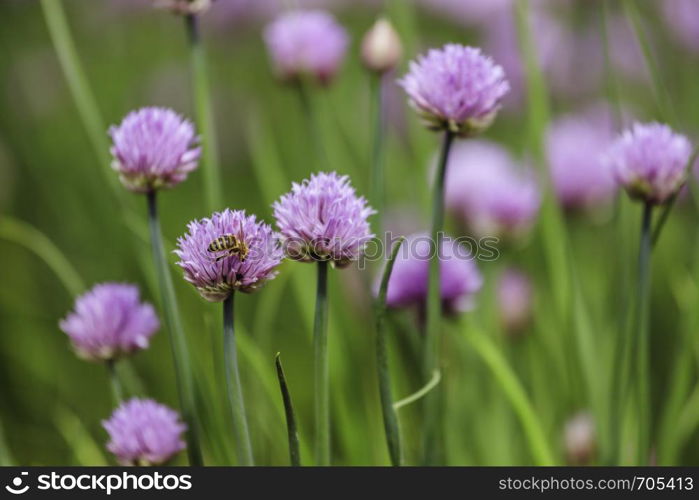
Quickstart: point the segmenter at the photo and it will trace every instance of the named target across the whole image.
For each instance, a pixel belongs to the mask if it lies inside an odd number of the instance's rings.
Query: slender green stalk
[[[198,437],[199,425],[196,410],[193,378],[189,356],[189,352],[178,309],[176,297],[162,242],[162,237],[157,208],[156,191],[149,191],[147,195],[148,218],[150,231],[153,258],[159,285],[166,324],[170,337],[171,348],[175,369],[180,404],[184,419],[188,424],[188,450],[190,465],[202,465],[200,446]]]
[[[203,150],[203,170],[205,189],[205,194],[209,211],[213,212],[222,208],[222,190],[218,144],[212,101],[205,50],[201,38],[199,26],[199,20],[197,15],[186,15],[185,20],[190,48],[195,103],[198,127],[201,133]]]
[[[328,261],[318,261],[316,305],[315,313],[313,343],[314,343],[315,427],[316,441],[315,440],[316,462],[317,466],[325,466],[330,465],[330,424],[329,401],[329,370],[327,340],[328,312],[327,292],[328,268]]]
[[[387,290],[396,257],[405,239],[402,236],[394,246],[387,262],[380,286],[378,297],[375,304],[376,348],[379,389],[387,444],[392,465],[397,466],[402,465],[400,430],[392,395],[385,321],[387,312],[386,303]]]
[[[603,42],[604,52],[605,91],[607,95],[607,99],[612,108],[615,128],[617,130],[621,129],[623,125],[623,112],[622,108],[621,95],[617,81],[614,74],[611,58],[611,53],[609,35],[609,0],[603,0],[602,6],[599,10],[600,22],[600,30],[601,38]]]
[[[514,410],[521,424],[528,442],[529,448],[536,465],[541,466],[553,466],[555,461],[540,420],[533,408],[524,389],[506,359],[496,346],[486,335],[479,331],[472,328],[466,332],[466,338],[476,352],[486,364],[498,382]]]
[[[277,375],[284,406],[287,426],[287,430],[289,451],[291,465],[296,467],[301,466],[301,462],[297,427],[295,415],[291,397],[281,361],[279,352],[275,357],[275,363]]]
[[[383,89],[383,74],[372,75],[372,85],[374,121],[374,132],[372,162],[372,176],[371,180],[372,192],[372,203],[377,212],[377,222],[380,234],[383,229],[382,217],[385,198],[385,175],[384,171],[385,157],[385,127]]]
[[[316,165],[320,165],[326,162],[327,156],[324,147],[324,143],[322,139],[321,128],[317,112],[308,89],[310,84],[306,81],[299,81],[296,86],[300,104],[305,117],[306,125],[308,129],[308,133],[314,148],[315,159]]]
[[[397,401],[393,405],[393,409],[396,411],[418,401],[425,396],[436,387],[437,387],[441,380],[441,373],[439,370],[435,370],[427,383],[417,391]]]
[[[650,407],[651,400],[650,391],[650,339],[649,324],[650,314],[649,310],[651,274],[650,266],[652,245],[651,240],[651,232],[653,204],[646,202],[643,211],[638,264],[637,311],[637,368],[636,372],[638,393],[638,417],[640,421],[638,454],[639,464],[645,464],[649,460],[649,456],[651,444],[652,414]]]
[[[622,0],[623,8],[630,23],[643,54],[646,67],[650,75],[652,84],[652,88],[655,99],[658,112],[663,120],[667,122],[676,124],[676,114],[668,90],[662,77],[662,73],[652,52],[651,44],[644,30],[642,15],[639,11],[635,0]]]
[[[0,466],[10,466],[14,465],[14,459],[13,459],[6,439],[4,429],[1,421],[0,424]]]
[[[123,389],[116,370],[116,364],[114,360],[109,360],[106,364],[107,370],[109,375],[112,392],[112,395],[114,400],[115,406],[119,406],[123,401]]]
[[[24,222],[8,216],[1,216],[0,221],[0,238],[19,244],[37,255],[53,271],[70,295],[77,296],[85,290],[84,282],[76,270],[57,246],[44,234],[32,226]]]
[[[61,0],[41,0],[41,4],[48,30],[69,88],[91,145],[101,165],[107,184],[111,187],[118,199],[124,201],[124,193],[110,165],[109,148],[104,122],[97,104],[97,100],[91,90],[83,68],[80,62],[63,7]]]
[[[423,373],[425,377],[439,368],[439,348],[441,341],[441,320],[442,312],[440,276],[441,240],[444,223],[444,184],[449,154],[454,138],[453,132],[445,131],[437,170],[435,174],[432,211],[431,248],[428,285],[426,323],[425,353],[423,363]],[[439,447],[437,442],[439,417],[439,400],[433,392],[425,401],[425,435],[425,462],[433,465]]]
[[[236,442],[236,451],[239,465],[249,466],[254,465],[254,461],[251,442],[248,427],[238,363],[234,324],[234,295],[232,291],[228,298],[224,301],[223,306],[224,361],[225,367],[228,399],[232,416],[233,426]]]

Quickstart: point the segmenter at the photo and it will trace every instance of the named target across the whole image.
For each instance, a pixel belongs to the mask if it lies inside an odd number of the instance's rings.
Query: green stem
[[[554,466],[554,458],[541,423],[530,402],[523,387],[509,365],[506,359],[491,340],[481,332],[471,329],[466,334],[466,338],[491,371],[501,387],[513,408],[523,428],[533,458],[537,466]]]
[[[59,62],[91,145],[101,165],[106,182],[111,187],[118,199],[124,202],[124,193],[111,167],[111,162],[109,156],[109,144],[107,139],[106,128],[97,104],[97,100],[91,90],[84,71],[79,59],[74,41],[71,34],[61,0],[41,0],[41,5],[50,36],[57,54]]]
[[[314,148],[315,159],[315,163],[319,166],[326,163],[327,157],[323,144],[320,123],[316,108],[313,103],[308,88],[310,84],[306,81],[299,81],[296,85],[297,92],[299,97],[299,101],[303,111],[310,138]]]
[[[277,375],[284,406],[287,426],[288,443],[291,465],[296,467],[301,466],[301,462],[297,427],[295,415],[291,397],[281,361],[279,352],[275,357],[275,363]]]
[[[212,101],[205,50],[201,38],[199,26],[199,20],[197,15],[187,15],[185,20],[190,50],[195,102],[198,126],[202,136],[203,156],[203,170],[205,189],[209,212],[222,209],[222,194],[218,144]]]
[[[148,217],[154,263],[162,300],[166,325],[169,332],[172,355],[175,368],[177,385],[181,409],[185,420],[188,424],[188,450],[190,465],[202,465],[202,461],[198,436],[199,429],[194,396],[194,386],[187,343],[181,323],[174,288],[163,247],[161,230],[158,216],[156,195],[156,191],[149,191],[147,195]]]
[[[317,287],[313,342],[314,344],[314,367],[316,440],[315,444],[316,458],[316,465],[321,466],[330,465],[330,425],[329,402],[329,371],[327,341],[328,309],[327,294],[327,283],[328,261],[318,261]]]
[[[0,219],[0,238],[19,244],[35,254],[54,272],[70,295],[75,296],[80,295],[85,289],[84,283],[76,270],[61,251],[48,237],[32,226],[22,221],[3,215]]]
[[[405,239],[402,236],[394,246],[386,265],[375,306],[376,346],[377,364],[379,389],[387,444],[392,465],[397,466],[402,465],[400,430],[395,408],[393,402],[386,335],[386,298],[389,281],[397,255]]]
[[[630,23],[643,54],[646,67],[651,77],[652,88],[658,111],[663,121],[676,124],[676,114],[668,90],[662,77],[662,73],[652,52],[651,44],[644,30],[642,15],[639,11],[635,0],[622,0],[623,8]]]
[[[455,136],[451,131],[445,131],[437,170],[435,174],[433,198],[431,238],[426,319],[425,353],[423,363],[423,373],[425,377],[437,370],[439,365],[439,348],[441,341],[441,319],[442,313],[440,268],[441,246],[441,239],[444,223],[444,185],[449,154]],[[433,393],[425,400],[425,462],[432,465],[436,459],[438,435],[439,409],[439,398]]]
[[[241,381],[238,364],[234,325],[234,291],[227,297],[223,304],[224,359],[228,399],[232,416],[233,426],[236,442],[236,450],[239,465],[249,466],[254,465],[254,462],[246,415]]]
[[[378,212],[376,216],[379,230],[379,235],[383,228],[383,209],[385,197],[384,167],[385,161],[385,148],[384,144],[385,136],[385,123],[383,105],[383,75],[372,75],[373,98],[374,100],[373,104],[375,116],[374,121],[374,137],[372,159],[372,177],[371,181],[372,191],[372,201],[374,209]]]
[[[649,312],[651,273],[650,266],[652,245],[651,238],[651,230],[653,205],[646,201],[643,212],[638,264],[637,313],[637,330],[638,339],[636,343],[637,349],[637,370],[636,374],[638,387],[638,416],[640,420],[639,431],[639,443],[638,450],[639,464],[646,464],[649,458],[651,441],[650,435],[652,427],[652,413],[650,409],[651,398],[650,393],[650,335],[649,328],[650,310]]]
[[[415,392],[397,401],[393,405],[393,409],[396,411],[417,401],[418,401],[425,396],[441,382],[441,373],[439,370],[435,370],[430,379],[425,385]]]
[[[122,386],[121,384],[116,370],[116,364],[114,360],[109,360],[106,364],[111,384],[112,393],[115,405],[115,406],[119,406],[124,400]]]

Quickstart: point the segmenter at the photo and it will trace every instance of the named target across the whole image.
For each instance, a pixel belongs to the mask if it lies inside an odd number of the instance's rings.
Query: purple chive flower
[[[375,212],[367,203],[364,197],[358,197],[347,176],[341,176],[333,172],[312,174],[310,178],[300,183],[293,183],[291,192],[282,196],[280,200],[273,204],[274,213],[282,238],[284,249],[288,257],[294,260],[309,262],[320,260],[329,260],[337,267],[343,267],[361,256],[367,243],[373,238],[367,218]]]
[[[134,398],[121,404],[113,413],[109,419],[101,423],[111,438],[107,445],[107,449],[114,454],[120,463],[124,465],[159,465],[166,462],[179,452],[184,449],[186,445],[181,436],[186,429],[186,425],[182,423],[177,412],[150,399],[142,399]]]
[[[319,84],[327,85],[333,80],[343,60],[349,41],[348,35],[329,13],[317,10],[296,10],[282,15],[265,28],[264,37],[273,64],[280,77],[286,81],[296,81],[305,76],[313,77]]]
[[[520,271],[513,269],[507,269],[499,279],[497,290],[498,305],[500,314],[501,323],[506,331],[512,333],[518,333],[528,326],[532,315],[532,298],[533,292],[532,285],[528,276]]]
[[[573,115],[560,118],[551,125],[547,137],[547,153],[554,189],[561,204],[568,209],[580,208],[584,209],[609,204],[618,188],[611,169],[596,152],[607,150],[613,139],[613,128],[609,118],[609,112],[606,108],[600,107],[579,115]]]
[[[468,136],[483,130],[492,123],[500,107],[501,100],[509,92],[509,85],[505,78],[503,69],[481,53],[480,49],[451,44],[439,50],[434,49],[410,63],[410,71],[399,83],[407,93],[411,105],[421,116],[429,128],[436,130],[446,130],[462,136]]]
[[[658,3],[670,28],[670,33],[681,43],[691,50],[695,51],[699,51],[699,4],[694,0],[672,0]]]
[[[531,172],[518,166],[507,151],[495,143],[479,140],[473,140],[453,144],[447,168],[445,191],[445,202],[448,209],[459,218],[478,236],[496,236],[518,237],[527,232],[536,218],[540,204],[540,194],[536,180]]]
[[[692,152],[692,147],[687,138],[682,135],[674,133],[670,127],[657,123],[642,124],[636,123],[631,129],[626,131],[613,143],[606,158],[619,185],[625,188],[631,197],[653,204],[661,204],[677,193],[685,182],[687,177],[687,168]]]
[[[68,335],[77,354],[82,358],[92,361],[106,361],[116,359],[148,347],[150,338],[159,328],[159,321],[151,304],[140,302],[138,287],[121,283],[102,283],[77,298],[73,312],[60,322],[60,328]]]
[[[170,109],[150,107],[131,112],[124,119],[119,126],[111,127],[109,131],[113,144],[111,151],[114,158],[112,166],[119,173],[123,184],[132,191],[142,193],[161,188],[170,188],[185,180],[189,172],[197,168],[201,149],[195,146],[197,140],[193,124]]]
[[[213,302],[223,301],[235,290],[251,294],[277,275],[276,269],[283,257],[277,236],[269,225],[258,221],[254,215],[247,216],[243,210],[232,211],[227,209],[222,212],[213,214],[210,218],[193,221],[188,224],[188,233],[178,239],[175,253],[181,260],[177,263],[184,271],[184,277],[189,283],[193,284],[204,298]],[[223,251],[209,251],[211,244],[220,238],[231,236],[240,244],[238,248],[246,248],[238,253]]]
[[[430,236],[425,233],[417,233],[407,237],[396,258],[387,291],[387,306],[393,308],[424,307],[427,299],[429,264],[431,252]],[[457,241],[445,235],[442,239],[442,250],[440,264],[440,277],[441,297],[445,311],[449,313],[464,312],[473,306],[473,297],[482,287],[483,279],[469,251]]]

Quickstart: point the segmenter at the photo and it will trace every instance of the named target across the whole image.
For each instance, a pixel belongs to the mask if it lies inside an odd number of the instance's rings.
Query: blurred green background
[[[21,464],[107,464],[113,460],[102,447],[107,437],[100,424],[113,410],[105,367],[77,360],[57,322],[71,309],[76,289],[111,280],[138,283],[146,300],[158,303],[148,239],[137,219],[145,220],[145,198],[124,191],[119,195],[107,185],[104,168],[89,139],[58,60],[39,1],[3,0],[0,5],[0,428],[4,431],[1,459]],[[547,256],[545,232],[538,225],[524,241],[501,246],[501,259],[478,264],[487,281],[473,312],[449,321],[445,330],[445,365],[441,386],[445,395],[444,460],[457,465],[514,465],[534,463],[529,443],[506,387],[463,335],[470,325],[479,325],[524,390],[557,463],[565,464],[564,423],[581,410],[594,414],[600,449],[605,449],[614,346],[626,297],[631,295],[641,209],[621,195],[612,212],[596,217],[566,215],[567,254],[574,270],[570,294],[586,313],[560,318],[552,311],[560,293]],[[264,18],[245,14],[218,18],[214,10],[203,24],[221,153],[225,206],[245,209],[272,223],[270,204],[295,181],[318,169],[348,173],[360,193],[369,194],[372,121],[369,78],[357,58],[361,37],[382,7],[402,35],[407,60],[426,48],[452,42],[479,44],[484,30],[408,1],[394,0],[382,6],[343,5],[333,9],[353,38],[347,59],[335,84],[311,96],[319,117],[328,164],[317,162],[297,94],[274,80],[261,37]],[[193,117],[188,50],[182,18],[121,0],[64,0],[67,19],[89,84],[106,125],[118,123],[129,110],[148,105],[166,106]],[[652,366],[655,451],[660,463],[699,464],[699,340],[697,318],[699,264],[697,211],[690,193],[675,208],[653,257]],[[239,296],[236,319],[247,409],[258,464],[284,465],[288,460],[283,411],[274,369],[274,353],[281,352],[299,420],[304,463],[312,463],[312,358],[311,333],[315,272],[312,266],[286,262],[278,278],[255,295]],[[334,464],[347,465],[388,464],[376,382],[373,321],[363,282],[377,272],[375,265],[363,274],[353,268],[331,273],[330,349]],[[698,55],[678,45],[650,0],[637,2],[665,90],[659,99],[650,74],[633,79],[608,74],[582,95],[549,95],[554,116],[610,97],[635,117],[654,120],[671,113],[674,127],[694,138],[699,114]],[[203,301],[173,266],[175,286],[192,354],[205,430],[205,459],[208,464],[232,464],[232,434],[226,411],[221,349],[220,306]],[[411,230],[425,230],[430,196],[426,179],[439,137],[423,129],[391,82],[387,165],[388,213],[400,216]],[[155,335],[150,348],[119,368],[129,391],[178,407],[167,331]],[[534,321],[524,335],[513,340],[500,330],[493,285],[501,270],[512,263],[528,271],[536,285]],[[200,170],[184,183],[159,197],[163,229],[170,250],[190,219],[208,216]],[[545,172],[537,149],[537,123],[524,102],[504,110],[487,135]],[[401,398],[422,386],[410,340],[414,316],[407,311],[392,314],[391,350],[396,395]],[[567,29],[600,25],[601,1],[557,2],[552,11]],[[420,404],[400,410],[407,463],[419,463]],[[77,273],[78,280],[64,282],[37,254],[55,245]],[[580,356],[579,331],[592,343],[591,357]],[[586,60],[573,61],[570,79],[587,71]],[[25,222],[44,235],[26,233]],[[614,1],[610,13],[625,15]]]

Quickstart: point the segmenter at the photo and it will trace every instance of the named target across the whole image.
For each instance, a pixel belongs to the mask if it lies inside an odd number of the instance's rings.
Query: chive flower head
[[[119,173],[122,183],[131,191],[142,193],[163,188],[171,188],[185,180],[190,172],[197,168],[202,148],[196,146],[197,140],[193,124],[171,110],[165,108],[147,107],[129,113],[118,126],[111,127],[109,131],[113,144],[111,151],[113,158],[112,167]]]
[[[686,181],[689,160],[692,154],[692,146],[685,136],[674,133],[669,126],[657,123],[642,124],[637,122],[631,129],[624,132],[612,145],[606,158],[619,185],[623,187],[632,198],[653,204],[661,204],[677,193]]]
[[[108,361],[117,359],[148,347],[151,336],[158,330],[160,325],[153,306],[140,300],[138,287],[122,283],[104,283],[98,285],[76,299],[74,309],[58,326],[68,335],[75,351],[79,357],[91,361]]]
[[[186,429],[186,425],[182,423],[177,412],[150,399],[133,398],[121,404],[113,413],[109,419],[101,423],[111,438],[107,444],[107,449],[114,454],[119,462],[124,465],[159,465],[165,463],[186,447],[181,435]]]
[[[185,280],[193,285],[205,299],[214,302],[224,301],[234,290],[249,293],[256,291],[277,275],[276,269],[283,259],[283,254],[277,236],[269,225],[257,220],[254,215],[247,215],[244,211],[227,209],[221,212],[214,213],[211,217],[193,221],[188,224],[188,232],[178,239],[175,253],[180,259],[177,263],[184,271]]]
[[[292,190],[273,204],[274,215],[280,232],[285,253],[291,259],[304,262],[324,260],[330,261],[337,267],[343,267],[360,258],[364,251],[366,244],[375,236],[371,233],[368,217],[376,212],[368,204],[365,198],[357,195],[351,184],[348,176],[320,172],[299,183],[293,183]]]
[[[450,44],[441,49],[432,49],[411,63],[409,72],[399,82],[406,92],[411,105],[423,119],[429,128],[435,130],[446,130],[461,136],[471,136],[487,128],[494,120],[501,105],[501,101],[508,92],[510,88],[502,68],[482,53],[481,49],[454,44]]]

